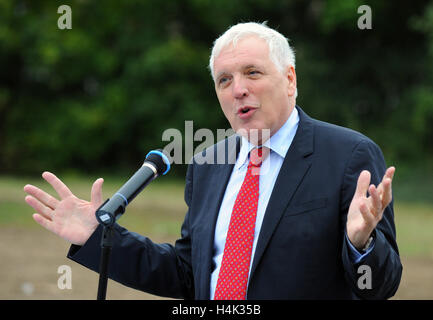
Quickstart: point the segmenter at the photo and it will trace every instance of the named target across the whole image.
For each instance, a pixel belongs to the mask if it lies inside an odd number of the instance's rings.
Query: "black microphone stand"
[[[113,243],[112,239],[114,230],[112,226],[104,226],[103,231],[101,243],[101,254],[99,272],[99,280],[98,289],[97,300],[106,300],[106,295],[108,276],[108,268],[111,251]]]
[[[105,205],[109,200],[108,198],[98,209],[95,214],[99,223],[103,226],[103,230],[101,240],[101,250],[99,272],[99,280],[98,287],[97,300],[106,300],[106,296],[108,276],[108,270],[111,252],[113,244],[114,226],[115,220],[111,218],[108,220],[100,217],[107,214],[103,210],[102,212],[98,210]]]

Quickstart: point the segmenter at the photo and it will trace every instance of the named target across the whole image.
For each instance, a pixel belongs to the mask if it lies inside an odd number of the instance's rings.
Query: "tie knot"
[[[265,159],[267,156],[269,152],[268,151],[269,149],[265,147],[258,147],[253,149],[252,149],[250,153],[250,164],[251,166],[260,167],[262,163]]]

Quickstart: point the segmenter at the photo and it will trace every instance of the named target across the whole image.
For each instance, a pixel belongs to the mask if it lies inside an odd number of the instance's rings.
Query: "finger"
[[[395,167],[392,166],[387,169],[382,182],[383,186],[383,190],[382,201],[384,207],[385,207],[391,202],[392,198],[392,182],[395,172]]]
[[[395,167],[392,166],[390,167],[386,170],[385,176],[384,174],[384,178],[383,181],[386,178],[388,178],[392,180],[395,173]]]
[[[51,220],[53,213],[52,209],[46,206],[33,197],[31,196],[26,196],[25,199],[26,202],[41,215],[47,219]]]
[[[390,180],[392,181],[395,171],[395,167],[389,167],[386,171],[381,182],[378,186],[377,189],[379,193],[382,200],[382,203],[386,203],[385,202],[383,199],[384,193],[385,193],[384,188],[384,181],[386,180]],[[389,195],[386,197],[389,198]]]
[[[368,188],[370,183],[371,175],[369,171],[365,170],[363,170],[360,174],[357,183],[357,187],[355,193],[358,197],[365,197],[367,193]]]
[[[102,202],[102,186],[104,181],[103,178],[100,178],[96,180],[92,186],[91,193],[91,201],[92,203],[97,205],[98,207]]]
[[[370,211],[376,218],[381,214],[382,210],[382,203],[380,195],[378,191],[374,185],[371,185],[369,188],[369,192],[371,200],[371,204]]]
[[[24,187],[24,191],[38,200],[44,204],[52,209],[55,209],[58,205],[59,201],[47,193],[40,189],[32,185],[27,185]]]
[[[53,174],[49,172],[43,172],[42,176],[55,190],[59,195],[61,199],[63,199],[73,195],[72,193],[66,185],[58,178]]]
[[[47,219],[44,217],[36,213],[34,214],[33,215],[33,219],[39,224],[43,227],[47,229],[48,230],[53,232],[53,223],[51,220]]]
[[[390,179],[392,181],[395,171],[395,167],[391,167],[387,169],[383,177],[381,182],[378,187],[378,189],[381,189],[382,187],[383,182],[387,179]]]
[[[392,180],[388,178],[386,178],[383,183],[382,203],[382,205],[384,209],[387,205],[388,206],[392,199]]]

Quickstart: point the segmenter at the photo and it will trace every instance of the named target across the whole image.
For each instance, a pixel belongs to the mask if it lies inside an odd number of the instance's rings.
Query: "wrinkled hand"
[[[49,172],[44,172],[42,176],[54,189],[60,197],[60,201],[42,190],[32,185],[26,185],[23,190],[29,194],[24,200],[38,212],[33,215],[34,220],[43,227],[73,244],[79,245],[83,245],[88,239],[97,227],[98,223],[95,216],[95,212],[102,203],[102,189],[103,179],[99,178],[94,183],[91,190],[91,200],[90,202],[77,198],[62,181],[53,174]]]
[[[367,242],[371,234],[379,222],[382,218],[384,210],[388,206],[392,199],[392,188],[391,190],[392,181],[395,171],[395,167],[389,167],[386,171],[381,183],[376,188],[372,183],[370,186],[371,173],[366,170],[362,171],[358,179],[356,190],[348,211],[346,230],[347,230],[347,235],[351,243],[359,250],[363,248]],[[367,197],[367,190],[369,195]]]

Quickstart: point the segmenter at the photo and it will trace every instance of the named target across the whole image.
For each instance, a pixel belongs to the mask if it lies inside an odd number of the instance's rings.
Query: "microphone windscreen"
[[[158,175],[165,175],[170,169],[170,161],[168,157],[161,148],[156,150],[153,150],[148,153],[146,157],[146,161],[153,163],[157,169]]]

